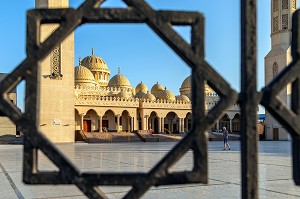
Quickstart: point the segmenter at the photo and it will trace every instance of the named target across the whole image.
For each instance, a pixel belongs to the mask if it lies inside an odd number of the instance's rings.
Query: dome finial
[[[94,55],[94,48],[92,48],[92,55]]]
[[[81,57],[78,57],[79,61],[79,66],[81,66]]]
[[[120,74],[120,67],[118,67],[118,74]]]

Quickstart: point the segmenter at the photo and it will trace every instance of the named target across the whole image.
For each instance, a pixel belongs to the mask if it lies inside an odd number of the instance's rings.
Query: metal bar
[[[292,94],[291,107],[292,111],[297,115],[293,118],[299,122],[300,116],[300,64],[298,60],[300,59],[300,12],[298,9],[294,14],[292,20],[292,52],[293,60],[297,61],[297,63],[294,67],[298,69],[298,72],[293,74],[297,74],[297,79],[293,82],[292,87]],[[293,170],[293,178],[296,185],[300,186],[300,130],[300,126],[297,126],[297,131],[295,128],[294,134],[299,133],[296,135],[292,136],[292,140]]]
[[[256,45],[256,27],[257,23],[256,18],[256,0],[241,0],[241,71],[241,91],[240,95],[242,100],[241,105],[241,154],[242,168],[241,166],[242,174],[242,192],[241,194],[243,199],[254,198],[258,198],[258,180],[257,176],[258,170],[258,159],[257,154],[258,150],[257,141],[257,134],[256,130],[257,114],[258,98],[256,81],[257,81],[256,73],[257,68],[256,59],[257,52]]]
[[[292,151],[293,159],[292,157],[293,165],[293,178],[296,185],[300,186],[300,136],[294,137],[293,135],[292,142]]]
[[[192,129],[196,131],[200,130],[199,134],[202,136],[197,136],[192,145],[193,155],[193,160],[194,164],[193,171],[197,172],[204,171],[205,176],[206,180],[206,184],[208,181],[208,153],[207,155],[208,148],[207,144],[208,140],[204,130],[200,131],[202,124],[207,122],[198,120],[202,118],[206,118],[205,109],[205,84],[206,82],[204,70],[205,70],[205,64],[201,65],[198,65],[198,67],[192,69],[192,101]],[[204,40],[205,36],[204,31],[204,18],[198,17],[196,21],[193,23],[191,36],[192,36],[191,40],[193,52],[203,60],[205,55],[204,50]]]

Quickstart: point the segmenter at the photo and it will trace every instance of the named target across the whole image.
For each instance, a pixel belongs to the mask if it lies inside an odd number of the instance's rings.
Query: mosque
[[[53,142],[75,142],[75,131],[90,132],[131,132],[140,130],[161,133],[188,132],[191,126],[191,103],[190,99],[191,89],[191,76],[186,78],[179,89],[181,95],[177,96],[158,82],[150,88],[141,81],[137,86],[131,85],[129,80],[122,74],[120,68],[117,74],[111,77],[109,66],[103,59],[95,55],[93,49],[90,56],[85,57],[75,68],[74,59],[74,33],[71,33],[65,40],[52,51],[48,57],[41,61],[39,69],[37,111],[37,125],[40,131]],[[291,52],[291,17],[297,7],[297,0],[270,0],[271,18],[271,50],[265,57],[265,83],[267,84],[283,69],[292,61]],[[265,127],[267,140],[290,140],[287,130],[266,111]],[[213,130],[226,126],[231,131],[240,131],[240,114],[238,105],[233,105],[216,124]],[[69,0],[35,0],[35,8],[68,8]],[[206,99],[205,106],[206,110],[210,110],[218,101],[220,97],[207,85],[204,94]],[[42,42],[57,28],[57,24],[42,24],[40,32],[40,42]],[[289,108],[290,104],[291,89],[289,84],[280,94],[280,98]],[[0,116],[0,124],[6,124],[7,118]],[[0,132],[7,132],[5,125],[0,125]],[[16,94],[12,92],[12,102],[16,101]],[[15,131],[15,127],[10,125],[10,131]]]
[[[94,53],[92,49],[92,54],[84,58],[75,69],[75,87],[74,91],[75,105],[75,129],[87,132],[102,132],[106,131],[123,132],[132,132],[136,130],[150,130],[156,133],[188,132],[191,126],[191,76],[187,77],[182,83],[179,96],[175,96],[172,92],[157,82],[149,89],[142,81],[134,88],[126,77],[122,75],[119,69],[117,74],[110,78],[110,71],[105,61]],[[215,129],[225,126],[230,130],[235,131],[239,131],[239,107],[237,105],[232,107],[224,117],[216,124]],[[207,85],[205,89],[206,105],[207,110],[214,106],[219,100],[218,95]]]

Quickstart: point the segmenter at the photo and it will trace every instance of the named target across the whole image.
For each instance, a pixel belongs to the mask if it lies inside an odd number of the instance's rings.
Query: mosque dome
[[[185,95],[179,95],[181,96],[176,96],[176,100],[179,100],[185,102],[190,102],[190,99]]]
[[[122,91],[120,92],[115,96],[120,98],[123,99],[129,99],[131,96],[129,93]]]
[[[189,97],[190,99],[191,95],[191,75],[187,77],[183,82],[181,86],[180,91],[181,95],[185,95]],[[206,84],[205,87],[205,93],[206,95],[215,94],[215,92],[211,87]]]
[[[154,96],[158,97],[156,96],[158,95],[160,91],[164,91],[165,90],[163,86],[157,82],[154,86],[153,84],[153,87],[151,88],[151,92]]]
[[[167,102],[172,102],[176,101],[175,95],[170,91],[165,88],[164,90],[159,92],[157,96],[157,99],[164,100],[169,101]]]
[[[94,76],[96,82],[98,82],[100,86],[107,86],[110,75],[110,71],[108,68],[108,67],[103,59],[95,55],[94,54],[94,49],[92,49],[92,55],[90,56],[85,57],[80,64],[86,67],[91,71]]]
[[[92,55],[90,56],[85,57],[80,64],[88,68],[90,71],[94,72],[98,71],[101,72],[103,71],[111,73],[110,72],[108,68],[108,67],[103,59],[95,55],[94,54],[94,49],[92,49]]]
[[[142,92],[147,93],[148,89],[149,88],[145,85],[147,84],[145,84],[141,81],[136,87],[135,90],[137,94],[139,91],[144,91]]]
[[[75,80],[86,80],[95,81],[94,77],[91,71],[87,68],[81,65],[80,65],[76,67],[75,68]]]
[[[180,89],[178,90],[180,90],[180,94],[183,95],[188,96],[190,99],[191,95],[191,75],[187,77],[183,82]]]
[[[147,92],[144,96],[143,98],[150,101],[155,101],[156,99],[156,97],[148,91]]]
[[[132,88],[130,83],[128,79],[124,76],[120,74],[120,68],[118,71],[118,74],[112,77],[108,83],[108,86],[111,87],[119,87]]]
[[[140,91],[138,92],[137,92],[135,96],[136,98],[143,99],[146,94],[147,93],[142,92],[144,91]]]
[[[91,84],[95,85],[97,84],[91,71],[87,68],[83,66],[79,65],[80,66],[75,67],[75,83],[76,85],[81,84]]]
[[[191,75],[187,77],[183,82],[181,86],[181,89],[190,88],[191,90]]]

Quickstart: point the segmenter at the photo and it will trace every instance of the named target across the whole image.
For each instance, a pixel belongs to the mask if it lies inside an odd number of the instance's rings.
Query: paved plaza
[[[147,172],[156,163],[173,147],[175,143],[138,143],[92,144],[81,143],[71,144],[61,144],[57,145],[70,159],[75,165],[83,171],[111,171],[120,172],[124,171],[133,172]],[[177,198],[240,198],[241,194],[240,165],[240,141],[230,142],[231,146],[231,151],[223,151],[222,142],[217,141],[215,142],[209,142],[209,184],[205,185],[201,184],[175,185],[169,186],[153,187],[142,197],[149,199],[168,198],[172,199]],[[17,198],[35,199],[54,198],[86,198],[74,185],[59,185],[55,186],[43,185],[25,185],[22,181],[22,151],[23,149],[21,145],[0,145],[0,179],[1,183],[0,190],[0,198],[6,198],[10,199]],[[267,141],[258,143],[260,147],[259,162],[259,198],[300,198],[300,187],[295,186],[292,179],[291,164],[291,142],[285,141]],[[106,193],[109,198],[122,198],[131,187],[99,187]],[[192,153],[188,152],[178,163],[173,166],[172,170],[190,170],[192,166]],[[56,168],[41,154],[39,154],[39,170],[52,170]]]

